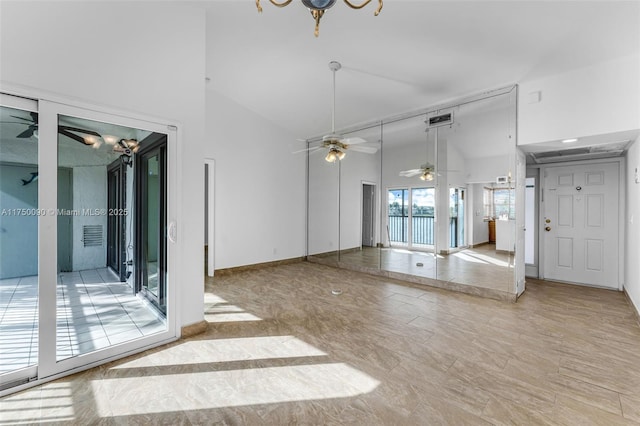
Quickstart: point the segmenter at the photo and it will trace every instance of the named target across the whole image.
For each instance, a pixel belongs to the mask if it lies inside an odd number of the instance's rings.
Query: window
[[[483,194],[484,214],[485,220],[498,219],[515,219],[515,189],[511,188],[486,188],[485,186]]]

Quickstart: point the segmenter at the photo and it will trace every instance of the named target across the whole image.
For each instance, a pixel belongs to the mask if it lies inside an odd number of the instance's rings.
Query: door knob
[[[547,226],[546,228],[545,226],[545,229],[548,233],[551,229],[551,227]]]

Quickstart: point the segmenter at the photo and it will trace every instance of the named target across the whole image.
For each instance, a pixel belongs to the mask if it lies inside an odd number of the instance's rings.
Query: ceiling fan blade
[[[100,137],[102,136],[97,132],[85,129],[78,128],[66,126],[59,126],[59,129],[62,129],[66,131],[71,131]]]
[[[368,141],[364,139],[359,137],[353,137],[351,138],[344,138],[340,139],[340,143],[347,145],[353,145],[365,143]]]
[[[87,142],[84,138],[80,136],[70,132],[66,130],[63,126],[59,126],[58,129],[58,133],[59,133],[72,139],[85,145],[91,145],[93,144]]]
[[[378,147],[356,145],[354,146],[348,145],[347,149],[350,151],[360,152],[370,154],[374,154],[378,151]]]
[[[21,120],[25,121],[29,123],[37,123],[34,120],[12,115],[10,115],[10,117]]]
[[[413,177],[421,174],[425,171],[421,169],[414,169],[412,170],[408,170],[399,172],[399,176],[406,177]]]
[[[308,152],[311,153],[315,151],[319,150],[323,148],[322,146],[317,146],[315,147],[307,148],[300,150],[292,152],[292,154],[296,154],[304,152]]]
[[[19,138],[29,138],[33,136],[35,130],[35,126],[31,125],[28,129],[22,132],[15,137]]]

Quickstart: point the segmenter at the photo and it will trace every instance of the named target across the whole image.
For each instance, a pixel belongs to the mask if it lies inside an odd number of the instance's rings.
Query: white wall
[[[35,212],[38,206],[38,180],[25,185],[22,180],[30,181],[31,173],[37,173],[37,167],[32,165],[8,164],[0,164],[0,171],[0,222],[0,279],[16,277],[20,277],[37,275],[38,267],[38,254],[37,250],[38,238],[37,234],[38,226],[38,218]],[[12,209],[27,209],[35,214],[18,214]],[[3,303],[6,303],[4,298],[3,294]]]
[[[96,215],[80,214],[72,217],[72,253],[72,266],[75,271],[106,267],[107,225],[107,215]],[[73,209],[80,213],[85,209],[107,209],[107,172],[105,166],[81,166],[73,168]],[[102,246],[84,247],[83,236],[83,229],[84,225],[101,225],[103,230],[103,242]]]
[[[306,195],[306,154],[291,154],[297,150],[306,148],[306,143],[296,141],[296,137],[229,99],[209,89],[206,100],[206,132],[205,157],[215,159],[215,268],[220,269],[304,256],[305,251]],[[190,167],[204,169],[204,161],[199,162]],[[202,190],[198,189],[198,195],[202,196]]]
[[[626,225],[627,229],[626,236],[625,266],[624,279],[624,287],[632,300],[637,310],[640,312],[640,261],[640,214],[640,177],[640,138],[638,138],[630,148],[627,154],[626,193]],[[638,170],[638,177],[636,177],[636,170]]]
[[[309,196],[308,217],[308,255],[314,255],[333,252],[339,249],[339,190],[340,176],[339,163],[329,163],[323,160],[323,150],[311,154],[309,161],[309,183],[308,190]]]
[[[201,321],[203,317],[203,168],[193,166],[202,163],[202,153],[205,101],[205,12],[199,8],[167,2],[55,1],[39,2],[3,1],[0,19],[0,73],[3,88],[6,84],[26,86],[37,93],[52,93],[119,110],[166,118],[170,122],[181,123],[179,178],[182,186],[179,196],[181,221],[178,225],[179,237],[183,243],[178,266],[181,324],[186,325]]]
[[[605,134],[640,128],[640,59],[637,54],[602,63],[537,80],[521,82],[518,103],[519,111],[518,144],[523,145],[571,138]],[[529,93],[540,92],[541,102],[531,103]]]

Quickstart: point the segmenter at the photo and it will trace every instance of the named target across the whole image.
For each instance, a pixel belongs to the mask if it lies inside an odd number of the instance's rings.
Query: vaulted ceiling
[[[640,1],[427,1],[387,0],[379,16],[374,17],[375,1],[359,11],[350,9],[340,1],[323,16],[318,39],[313,35],[314,23],[309,11],[297,0],[285,8],[277,8],[266,0],[262,0],[263,14],[257,13],[254,0],[207,1],[207,88],[233,100],[300,138],[321,135],[331,129],[331,72],[327,65],[332,60],[340,61],[344,67],[337,74],[337,99],[336,124],[338,128],[383,118],[491,89],[559,73],[618,57],[637,53],[640,49]]]

